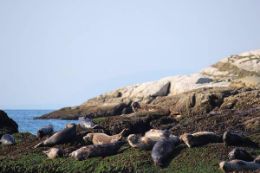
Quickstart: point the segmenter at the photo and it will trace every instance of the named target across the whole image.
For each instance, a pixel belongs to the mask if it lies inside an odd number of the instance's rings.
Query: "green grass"
[[[63,173],[61,172],[72,173],[94,172],[98,173],[109,172],[126,172],[155,173],[160,172],[165,173],[169,172],[174,173],[219,173],[221,172],[218,167],[218,163],[227,157],[227,153],[230,149],[225,148],[223,144],[213,144],[204,147],[192,148],[188,148],[178,147],[164,168],[155,167],[154,165],[149,151],[142,151],[124,146],[124,148],[119,154],[103,158],[99,157],[88,159],[84,161],[77,161],[70,158],[59,158],[54,160],[50,160],[44,155],[40,153],[31,153],[22,155],[17,158],[8,157],[0,159],[0,173],[10,173],[14,172],[19,173],[51,173],[49,172],[58,173]],[[260,154],[260,150],[258,149],[253,152]]]

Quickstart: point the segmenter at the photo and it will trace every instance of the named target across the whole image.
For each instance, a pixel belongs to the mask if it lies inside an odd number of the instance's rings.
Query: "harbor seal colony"
[[[260,170],[260,164],[255,162],[250,162],[239,160],[232,160],[230,161],[223,161],[219,163],[220,169],[225,172],[244,171],[253,171]]]
[[[125,142],[119,141],[118,142],[106,144],[98,145],[90,145],[82,147],[72,152],[69,156],[72,157],[77,160],[82,161],[80,160],[85,160],[90,157],[92,157],[103,156],[101,157],[112,155],[117,153],[120,148],[124,143]]]
[[[49,134],[49,136],[53,134],[54,130],[52,125],[51,124],[46,126],[45,126],[41,128],[37,131],[37,137],[40,138],[45,137],[43,136],[48,136]]]
[[[45,140],[34,146],[34,148],[36,148],[44,146],[53,146],[57,144],[62,144],[68,142],[72,140],[76,137],[76,125],[72,123],[73,124],[67,124],[65,128],[62,130],[57,132],[50,137]]]
[[[151,155],[153,160],[155,164],[155,165],[159,166],[163,166],[166,160],[173,152],[175,148],[179,143],[179,139],[175,138],[168,137],[164,137],[157,142],[155,144],[153,147]]]
[[[94,144],[98,145],[99,144],[107,144],[116,142],[122,139],[122,138],[124,134],[127,129],[124,129],[118,134],[110,136],[104,133],[88,133],[85,137],[84,135],[83,139],[85,142],[91,141]]]
[[[58,157],[61,157],[63,154],[64,153],[62,149],[58,148],[50,148],[49,150],[45,151],[42,152],[45,153],[48,157],[50,159],[54,159]]]
[[[236,148],[232,150],[228,155],[229,160],[238,160],[249,161],[253,161],[254,159],[247,151],[241,148]]]
[[[218,135],[213,132],[203,131],[199,132],[197,132],[192,134],[186,133],[180,136],[180,140],[186,144],[189,148],[199,146],[205,145],[211,143],[221,143],[222,141],[222,140],[221,136]]]
[[[11,135],[10,134],[6,134],[2,136],[0,142],[1,143],[3,144],[1,145],[13,145],[17,142],[15,142],[15,138]]]
[[[258,147],[258,144],[254,142],[247,137],[241,134],[236,133],[228,131],[226,131],[223,135],[223,140],[225,144],[225,145],[230,146],[243,146]]]

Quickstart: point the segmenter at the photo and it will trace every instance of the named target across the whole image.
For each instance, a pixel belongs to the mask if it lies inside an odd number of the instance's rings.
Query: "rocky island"
[[[168,77],[155,81],[127,86],[95,97],[78,106],[64,108],[36,118],[45,119],[65,119],[70,120],[82,117],[91,117],[95,123],[102,127],[102,134],[115,135],[127,128],[127,133],[123,135],[124,141],[130,133],[143,135],[151,129],[166,130],[175,135],[180,136],[186,133],[202,132],[207,131],[221,136],[228,130],[245,136],[256,143],[260,144],[260,49],[235,55],[225,58],[213,65],[194,74]],[[228,159],[228,153],[237,146],[227,145],[221,142],[208,144],[201,147],[186,147],[180,144],[167,160],[163,167],[159,167],[153,164],[150,151],[132,148],[125,143],[118,153],[111,156],[90,158],[83,161],[77,161],[66,156],[74,150],[86,145],[82,138],[91,131],[84,131],[78,125],[76,138],[68,143],[56,145],[65,151],[64,157],[52,160],[48,159],[42,151],[49,147],[32,148],[42,140],[31,134],[25,133],[17,133],[17,124],[6,117],[5,113],[1,112],[0,121],[0,137],[4,134],[3,130],[14,135],[18,144],[11,146],[0,146],[0,172],[115,172],[199,172],[203,173],[222,172],[219,168],[219,163]],[[241,146],[255,158],[260,154],[260,147]],[[92,132],[101,132],[100,129],[92,129]],[[8,128],[4,126],[9,123]]]

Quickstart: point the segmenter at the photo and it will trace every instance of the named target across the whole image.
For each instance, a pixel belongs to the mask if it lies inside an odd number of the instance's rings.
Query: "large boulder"
[[[5,134],[7,133],[10,134],[18,132],[18,126],[16,122],[10,118],[8,116],[4,111],[0,110],[0,137]]]

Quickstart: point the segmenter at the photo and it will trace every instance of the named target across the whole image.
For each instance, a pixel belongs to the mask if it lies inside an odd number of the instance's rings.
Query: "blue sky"
[[[129,1],[115,0],[86,0],[82,1],[76,0],[46,0],[42,1],[36,0],[0,0],[0,109],[56,109],[64,106],[77,105],[96,95],[130,84],[160,79],[162,77],[178,74],[186,74],[195,72],[229,55],[260,48],[260,0],[216,0],[212,1],[204,0],[178,0],[156,0],[133,0]]]

